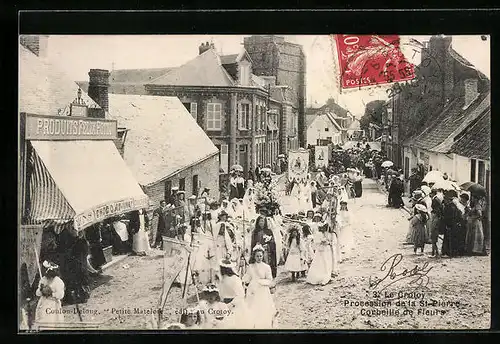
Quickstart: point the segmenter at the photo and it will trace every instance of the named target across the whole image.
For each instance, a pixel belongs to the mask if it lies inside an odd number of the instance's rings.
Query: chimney
[[[468,107],[477,97],[478,95],[478,80],[476,79],[466,79],[464,82],[464,100],[465,100],[464,104],[464,108]]]
[[[454,80],[454,60],[448,51],[451,49],[452,41],[452,36],[438,35],[436,36],[432,36],[429,42],[428,49],[427,49],[431,59],[431,65],[433,65],[440,70],[442,77],[442,103],[444,106],[453,98]],[[423,53],[421,58],[425,58]]]
[[[109,76],[110,74],[108,70],[98,69],[91,69],[88,74],[89,74],[89,78],[88,95],[105,111],[109,110],[108,102],[109,100],[108,96],[109,82]],[[105,116],[104,111],[96,117],[104,118]]]
[[[48,36],[44,35],[20,35],[20,44],[29,50],[37,56],[42,58],[46,57],[47,51],[48,40]]]

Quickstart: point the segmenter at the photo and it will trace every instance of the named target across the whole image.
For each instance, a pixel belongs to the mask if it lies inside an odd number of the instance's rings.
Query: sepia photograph
[[[489,329],[491,324],[491,126],[490,35],[454,35],[438,32],[432,35],[367,34],[293,35],[266,34],[230,35],[19,35],[18,194],[18,314],[19,332],[140,330],[163,331],[216,330],[455,330]]]

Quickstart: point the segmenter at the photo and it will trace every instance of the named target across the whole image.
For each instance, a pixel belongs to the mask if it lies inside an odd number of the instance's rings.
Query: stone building
[[[264,36],[257,35],[244,38],[244,46],[253,61],[252,65],[254,74],[261,76],[275,76],[277,85],[285,85],[290,87],[290,100],[291,106],[284,106],[284,119],[297,116],[297,121],[298,129],[296,134],[290,133],[287,139],[292,142],[297,139],[300,147],[306,147],[307,135],[306,115],[305,111],[306,103],[306,58],[302,46],[298,44],[287,42],[284,37],[272,35]],[[291,110],[292,116],[287,115]]]

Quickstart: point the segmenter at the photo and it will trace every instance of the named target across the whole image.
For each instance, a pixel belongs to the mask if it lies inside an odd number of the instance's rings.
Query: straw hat
[[[425,206],[421,204],[416,204],[415,206],[416,210],[423,212],[427,212],[427,210]]]
[[[431,193],[431,188],[428,186],[425,185],[421,186],[421,189],[424,195],[427,196]]]
[[[191,200],[195,200],[196,198],[196,196],[194,195],[192,195],[187,199]]]

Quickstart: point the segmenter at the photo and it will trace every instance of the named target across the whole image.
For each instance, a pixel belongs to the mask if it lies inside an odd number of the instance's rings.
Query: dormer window
[[[242,61],[240,64],[240,85],[245,86],[249,86],[250,84],[250,78],[251,74],[250,67],[250,63],[247,61]]]

